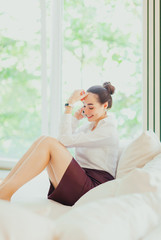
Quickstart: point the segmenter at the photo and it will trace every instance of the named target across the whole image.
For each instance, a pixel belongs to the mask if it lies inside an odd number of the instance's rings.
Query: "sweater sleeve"
[[[77,131],[73,132],[72,125],[72,115],[70,114],[64,114],[64,115],[61,122],[60,129],[60,133],[58,139],[61,143],[67,147],[87,147],[94,148],[101,147],[113,144],[114,141],[113,141],[116,135],[116,129],[113,124],[105,124],[98,128],[97,128],[93,131],[88,130],[86,131],[80,128],[79,131]]]
[[[73,133],[78,129],[79,121],[80,120],[78,120],[74,117],[72,115],[72,123],[71,121],[72,129],[72,133]],[[71,115],[70,113],[69,115]],[[67,115],[67,114],[66,113],[66,115]]]

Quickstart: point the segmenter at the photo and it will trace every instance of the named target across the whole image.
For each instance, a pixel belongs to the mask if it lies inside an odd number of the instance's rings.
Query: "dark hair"
[[[112,106],[112,99],[111,95],[114,94],[115,90],[115,88],[110,82],[106,82],[102,84],[104,85],[103,86],[99,85],[96,85],[91,87],[86,91],[89,92],[90,92],[94,94],[97,94],[98,98],[98,100],[101,104],[105,104],[103,103],[108,102],[108,107],[106,108],[111,108]]]

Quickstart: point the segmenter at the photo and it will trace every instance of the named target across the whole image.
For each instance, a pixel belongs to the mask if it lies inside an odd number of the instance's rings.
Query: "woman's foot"
[[[12,200],[8,197],[1,197],[0,195],[0,200],[10,201],[9,202]]]
[[[12,201],[11,200],[11,196],[9,196],[9,195],[4,193],[3,191],[2,193],[0,189],[0,200]]]

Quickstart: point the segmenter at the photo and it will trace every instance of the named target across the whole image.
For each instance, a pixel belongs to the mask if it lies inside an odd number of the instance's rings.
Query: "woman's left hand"
[[[81,100],[82,99],[84,99],[88,94],[88,93],[81,89],[82,90],[75,90],[70,97],[68,101],[69,104],[73,104]]]
[[[84,107],[83,107],[79,109],[75,112],[75,114],[74,115],[76,119],[77,117],[77,120],[80,120],[84,118],[83,114],[82,113],[84,109]]]

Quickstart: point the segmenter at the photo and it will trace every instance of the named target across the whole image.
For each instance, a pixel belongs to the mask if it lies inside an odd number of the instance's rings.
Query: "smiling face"
[[[84,104],[84,110],[85,114],[90,122],[95,121],[97,122],[98,121],[104,118],[105,116],[106,118],[105,110],[107,107],[108,102],[107,104],[107,102],[103,104],[101,104],[99,103],[97,94],[94,94],[89,92],[88,96],[87,96],[83,102]]]

